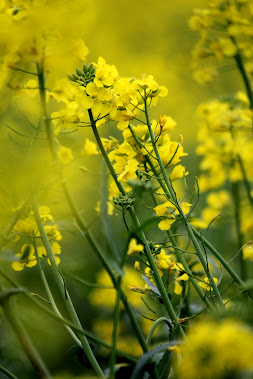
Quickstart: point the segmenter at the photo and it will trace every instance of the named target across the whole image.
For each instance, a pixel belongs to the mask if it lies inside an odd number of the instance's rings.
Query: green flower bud
[[[76,72],[78,76],[82,76],[82,72],[77,66],[76,71]]]
[[[87,70],[90,71],[91,71],[92,67],[93,69],[93,64],[91,62],[88,66]]]

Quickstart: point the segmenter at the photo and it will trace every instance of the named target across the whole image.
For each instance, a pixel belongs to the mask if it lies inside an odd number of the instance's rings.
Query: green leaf
[[[169,346],[173,346],[178,344],[179,343],[175,341],[173,342],[166,343],[155,348],[142,355],[138,361],[132,374],[130,379],[138,379],[143,378],[145,371],[150,371],[150,365],[154,365],[153,358],[157,353],[163,352],[162,351],[167,349]]]
[[[157,367],[160,379],[161,378],[167,378],[169,375],[171,364],[171,357],[172,355],[170,351],[168,350],[166,350],[164,354]]]

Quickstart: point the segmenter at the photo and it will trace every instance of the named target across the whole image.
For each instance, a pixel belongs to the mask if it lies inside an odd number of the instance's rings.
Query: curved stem
[[[47,133],[49,145],[49,148],[53,161],[57,167],[58,174],[61,181],[61,183],[65,197],[73,216],[75,219],[83,235],[87,240],[96,255],[108,273],[111,278],[113,285],[116,286],[116,281],[114,273],[109,263],[101,251],[95,240],[86,225],[71,195],[66,182],[64,178],[60,167],[58,164],[58,158],[55,150],[51,127],[50,124],[50,120],[47,115],[46,102],[44,83],[43,65],[37,64],[38,77],[40,90],[40,100],[43,105],[41,108],[42,115]],[[136,318],[125,294],[121,287],[121,299],[123,303],[129,318],[130,322],[138,340],[144,352],[148,351],[147,350],[144,337]]]
[[[85,335],[93,341],[109,349],[113,348],[112,347],[112,346],[104,341],[98,337],[95,336],[91,333],[74,325],[71,321],[67,320],[61,316],[59,316],[45,306],[43,305],[27,291],[22,290],[22,294],[26,296],[29,300],[37,306],[44,312],[56,320],[60,322],[69,326],[78,333]],[[137,359],[125,353],[118,349],[116,349],[117,354],[125,358],[134,363],[136,363]],[[15,289],[19,289],[19,285],[0,270],[0,275],[7,280],[10,284],[14,286]]]
[[[224,310],[224,305],[220,293],[208,268],[208,265],[205,259],[204,255],[192,230],[192,228],[185,215],[179,203],[175,192],[171,182],[168,176],[165,168],[163,164],[157,147],[149,118],[147,103],[146,91],[144,89],[144,100],[145,112],[146,120],[154,151],[159,164],[162,175],[170,195],[172,200],[176,206],[188,233],[200,261],[207,276],[214,291],[215,295],[220,307]]]
[[[40,274],[45,290],[48,296],[50,302],[55,313],[60,317],[62,317],[62,316],[56,304],[53,296],[51,291],[40,261],[40,258],[37,250],[36,241],[34,237],[33,244],[37,261]],[[67,325],[65,325],[66,329],[77,344],[82,347],[82,343],[81,342],[77,337],[70,327]]]
[[[173,249],[174,247],[176,257],[178,262],[181,263],[186,273],[188,274],[190,282],[191,282],[198,294],[202,300],[210,310],[213,310],[214,308],[207,297],[206,297],[198,283],[193,276],[193,275],[184,257],[180,252],[178,249],[178,246],[176,240],[172,235],[172,234],[169,228],[166,233],[170,239]],[[146,158],[146,159],[155,177],[158,181],[158,182],[162,187],[164,191],[168,191],[165,185],[163,180],[159,180],[159,176],[157,171],[149,157]],[[152,199],[155,206],[159,205],[158,204],[157,200],[153,192],[151,192]],[[130,126],[130,130],[137,144],[138,144],[139,141],[131,127]]]
[[[16,334],[22,347],[36,370],[38,371],[41,378],[45,379],[51,377],[49,372],[45,364],[41,358],[38,352],[34,346],[25,328],[20,320],[17,316],[17,314],[10,303],[10,298],[5,298],[7,299],[2,300],[1,305],[3,309],[4,313],[12,328]]]
[[[152,275],[159,291],[164,302],[164,304],[172,320],[174,325],[178,327],[180,332],[182,336],[185,336],[183,329],[179,323],[175,312],[167,293],[166,289],[162,280],[160,276],[145,235],[144,232],[140,232],[140,237],[145,247],[145,251],[147,259],[149,263]],[[117,180],[117,175],[109,158],[105,150],[96,127],[96,123],[93,117],[91,109],[88,109],[88,112],[92,128],[96,141],[104,159],[111,174],[118,188],[122,195],[126,195],[123,185]],[[130,208],[129,211],[131,217],[135,228],[140,230],[140,223],[134,209]]]
[[[49,241],[42,222],[39,212],[37,203],[34,197],[32,203],[36,222],[40,233],[41,239],[45,248],[52,267],[52,272],[55,280],[61,293],[62,297],[67,309],[74,324],[80,328],[82,327],[65,285],[62,275],[58,267]],[[83,349],[90,363],[97,375],[101,378],[105,378],[105,377],[92,351],[87,339],[84,335],[79,335],[79,338],[82,344]]]
[[[0,371],[2,372],[7,376],[12,379],[18,379],[17,377],[8,370],[2,366],[0,364]]]
[[[149,346],[151,341],[152,336],[156,328],[159,324],[164,322],[168,323],[168,319],[165,317],[161,317],[155,321],[152,326],[150,330],[146,339],[146,343],[148,347]]]

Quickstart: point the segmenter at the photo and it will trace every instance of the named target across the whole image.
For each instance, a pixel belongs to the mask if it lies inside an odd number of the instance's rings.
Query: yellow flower
[[[244,245],[242,252],[243,250],[243,259],[247,259],[253,261],[253,248],[251,240],[250,243],[248,243],[245,247]]]
[[[128,250],[127,253],[129,256],[133,255],[137,252],[141,252],[144,251],[144,246],[142,244],[138,244],[136,239],[135,238],[131,238],[130,242],[128,246]]]
[[[35,252],[33,246],[29,244],[26,244],[22,246],[21,253],[16,254],[17,259],[18,260],[12,263],[12,268],[16,271],[21,271],[23,270],[25,266],[30,268],[36,265],[37,263],[36,257],[35,256]]]
[[[59,264],[60,262],[60,257],[59,259],[58,255],[61,254],[61,247],[57,242],[53,242],[51,245],[52,250],[55,257],[56,263]],[[46,250],[44,246],[41,246],[37,248],[39,257],[43,258],[45,257],[47,257],[47,259],[48,264],[51,265],[51,263],[48,257],[47,256],[47,254]]]
[[[97,149],[97,147],[96,143],[95,143],[91,141],[87,138],[86,138],[84,146],[82,153],[82,155],[90,156],[93,155],[98,155],[99,153]]]
[[[170,229],[172,224],[176,221],[175,217],[172,215],[171,214],[170,218],[168,218],[164,219],[159,222],[158,226],[161,230],[166,231]]]
[[[199,281],[199,286],[203,288],[208,291],[213,291],[213,289],[211,285],[210,286],[210,281],[206,276],[203,281]],[[213,277],[213,279],[216,285],[217,283],[218,285],[218,279],[215,277]]]
[[[59,146],[61,147],[59,148],[57,154],[60,160],[65,164],[69,163],[72,159],[73,161],[73,157],[71,149],[67,148],[63,146]]]
[[[187,342],[181,345],[181,349],[182,359],[178,367],[177,377],[180,379],[200,379],[235,378],[243,376],[247,377],[251,377],[250,372],[252,368],[253,342],[253,333],[247,326],[237,321],[226,319],[225,320],[216,322],[208,320],[204,320],[195,324],[187,336]]]
[[[176,166],[175,166],[171,174],[170,175],[170,180],[173,181],[178,179],[182,179],[184,176],[188,175],[188,172],[185,171],[185,167],[181,166],[183,165],[178,165]]]

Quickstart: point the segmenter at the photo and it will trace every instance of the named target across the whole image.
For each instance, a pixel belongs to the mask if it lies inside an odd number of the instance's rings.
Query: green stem
[[[27,206],[28,200],[26,200],[22,205],[16,212],[13,216],[7,227],[4,231],[4,233],[0,235],[1,240],[0,243],[0,248],[2,248],[5,244],[9,242],[8,235],[11,233],[17,222],[20,218],[26,206]]]
[[[244,286],[244,282],[243,281],[234,270],[230,267],[229,263],[225,260],[213,245],[204,237],[193,227],[192,228],[193,232],[195,236],[200,240],[198,241],[204,241],[205,246],[210,250],[213,254],[221,263],[226,270],[231,276],[239,285]]]
[[[202,300],[210,310],[213,310],[214,308],[207,297],[206,297],[198,283],[193,276],[193,275],[183,255],[179,252],[178,247],[176,240],[172,235],[171,231],[167,229],[167,234],[175,251],[175,254],[178,262],[181,263],[185,271],[189,276],[189,279],[192,284],[196,290],[198,294]],[[164,180],[159,179],[158,173],[151,160],[147,156],[146,160],[159,183],[162,187],[165,193],[167,189],[163,181]],[[153,192],[151,192],[152,199],[155,206],[159,205],[158,204],[157,200]],[[130,128],[131,132],[137,144],[139,143],[138,139],[135,134],[131,127]]]
[[[118,327],[120,315],[120,293],[119,289],[115,288],[117,290],[116,294],[116,298],[114,310],[114,317],[113,330],[111,343],[112,347],[109,364],[110,371],[110,375],[109,377],[110,379],[114,379],[115,377],[114,367],[116,360],[116,351],[117,341]],[[121,277],[120,279],[119,277],[119,287],[120,285]]]
[[[41,108],[42,116],[47,133],[49,145],[49,149],[54,163],[57,168],[59,176],[65,197],[71,211],[82,233],[86,238],[91,247],[98,258],[110,276],[112,280],[114,287],[116,284],[115,275],[110,265],[104,256],[86,225],[71,195],[66,182],[64,178],[60,167],[58,164],[58,158],[55,150],[51,127],[50,120],[47,115],[46,102],[44,83],[43,64],[37,64],[38,77],[40,90],[40,100],[42,105]],[[130,321],[134,331],[144,352],[146,352],[147,348],[145,344],[145,340],[142,332],[131,307],[125,294],[121,288],[121,297]]]
[[[27,291],[23,290],[18,291],[19,289],[19,285],[0,270],[0,275],[7,280],[10,284],[14,286],[15,292],[13,290],[12,293],[16,293],[15,294],[19,292],[26,296],[29,300],[37,306],[43,311],[49,315],[56,320],[60,322],[69,326],[78,333],[82,334],[86,336],[93,341],[107,348],[112,349],[111,345],[107,343],[98,337],[95,336],[91,333],[74,325],[71,321],[65,319],[61,316],[59,316],[49,309],[43,305],[36,299]],[[116,350],[117,354],[125,358],[134,363],[136,363],[136,358],[133,357],[117,349]],[[9,289],[12,290],[14,289]]]
[[[22,347],[36,370],[38,371],[41,378],[45,379],[51,377],[49,372],[46,366],[33,344],[27,332],[22,323],[17,316],[17,312],[14,311],[13,307],[10,303],[9,297],[5,297],[1,302],[2,307],[7,320],[8,320],[12,328],[16,334]]]
[[[152,326],[150,330],[146,339],[146,343],[148,347],[149,346],[151,341],[152,336],[156,328],[159,324],[164,322],[168,323],[168,319],[165,317],[161,317],[155,321]]]
[[[7,376],[12,379],[18,379],[17,377],[8,370],[2,366],[0,364],[0,371],[2,372]]]
[[[39,212],[37,203],[34,197],[33,199],[33,209],[37,225],[38,225],[38,229],[40,233],[41,239],[45,248],[52,267],[52,273],[56,283],[61,293],[64,302],[71,318],[74,324],[80,328],[82,328],[81,324],[75,310],[70,297],[66,288],[65,289],[65,284],[61,273],[58,267],[49,241],[42,222]],[[83,349],[86,356],[97,375],[101,378],[105,378],[105,377],[92,351],[87,339],[84,335],[79,335],[79,338],[82,344]]]
[[[232,185],[232,192],[234,207],[234,211],[235,225],[237,236],[238,246],[238,250],[240,250],[241,251],[240,256],[241,276],[242,280],[246,280],[246,267],[245,262],[243,258],[242,248],[243,244],[243,237],[241,231],[241,226],[240,217],[241,219],[240,210],[241,207],[240,202],[240,183],[238,182],[233,182]]]
[[[178,327],[180,332],[182,336],[185,336],[183,329],[179,323],[175,312],[167,293],[166,289],[162,280],[160,276],[156,265],[154,260],[147,240],[144,232],[140,232],[140,237],[144,244],[146,256],[152,273],[153,278],[164,302],[164,304],[171,318],[174,325]],[[110,172],[120,192],[121,192],[125,197],[126,193],[123,186],[117,179],[117,175],[111,162],[105,150],[96,127],[96,123],[93,117],[91,109],[88,109],[88,112],[91,124],[92,130],[99,148]],[[137,230],[141,230],[139,220],[134,210],[135,209],[130,208],[129,211],[131,217],[134,225]]]
[[[40,257],[39,257],[37,249],[35,237],[33,240],[33,244],[37,261],[40,274],[45,290],[48,296],[50,302],[55,313],[60,317],[62,317],[62,316],[56,304],[53,296],[51,291],[40,261]],[[70,327],[67,325],[65,325],[66,329],[77,344],[82,347],[82,343],[81,342],[77,337]]]
[[[221,296],[212,276],[208,268],[208,265],[205,259],[204,255],[192,230],[192,228],[185,215],[179,203],[175,192],[171,182],[167,175],[166,169],[163,164],[157,147],[149,118],[147,103],[146,91],[144,89],[144,100],[145,112],[146,120],[154,151],[159,164],[162,175],[172,200],[177,207],[179,213],[184,223],[188,233],[191,240],[201,263],[213,289],[217,300],[221,308],[224,309],[224,305]]]
[[[238,67],[239,71],[241,74],[245,87],[249,101],[250,105],[250,109],[253,109],[253,93],[251,85],[250,78],[249,78],[245,68],[241,54],[239,50],[239,48],[235,38],[232,36],[230,36],[230,37],[232,41],[237,47],[238,50],[235,56],[234,57]]]

